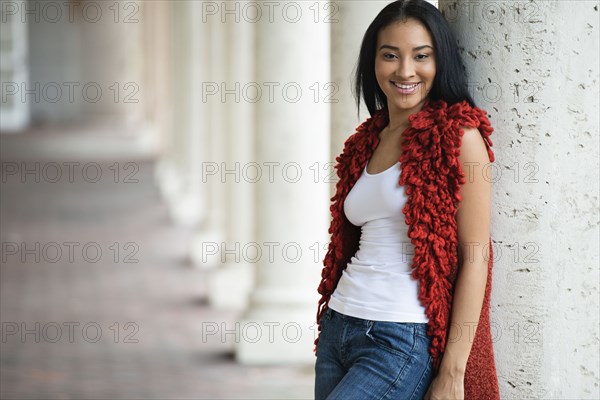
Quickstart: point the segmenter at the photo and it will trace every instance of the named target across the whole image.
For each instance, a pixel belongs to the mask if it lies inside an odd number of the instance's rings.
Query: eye
[[[422,61],[430,57],[429,56],[428,54],[420,54],[416,56],[416,58],[418,61]]]
[[[384,53],[383,56],[384,59],[390,60],[396,57],[396,55],[392,53]]]

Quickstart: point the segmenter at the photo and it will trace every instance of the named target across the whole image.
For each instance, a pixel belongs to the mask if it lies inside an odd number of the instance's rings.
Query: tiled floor
[[[0,265],[0,294],[1,346],[0,396],[4,399],[22,398],[89,399],[181,399],[312,399],[313,367],[250,367],[238,365],[233,359],[232,344],[202,339],[202,322],[233,323],[238,312],[211,309],[205,302],[205,272],[189,266],[185,256],[191,235],[188,230],[173,227],[153,181],[153,163],[146,161],[134,161],[139,170],[133,176],[138,182],[125,183],[121,173],[115,184],[115,168],[126,174],[135,169],[125,169],[125,161],[91,164],[84,172],[85,161],[73,166],[71,182],[67,160],[57,161],[63,176],[56,180],[56,166],[48,161],[30,161],[2,159],[0,197],[2,259]],[[103,174],[99,182],[93,182],[98,170]],[[39,168],[40,177],[35,173],[21,174]]]

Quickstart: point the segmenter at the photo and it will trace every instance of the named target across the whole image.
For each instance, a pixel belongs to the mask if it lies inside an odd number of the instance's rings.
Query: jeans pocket
[[[411,358],[415,346],[414,327],[409,323],[404,323],[381,321],[369,321],[367,325],[366,334],[369,340],[381,349],[407,360]]]
[[[324,332],[329,323],[332,318],[332,309],[328,308],[323,314],[319,323],[321,333]]]
[[[428,329],[427,323],[416,323],[414,324],[415,330],[415,334],[420,337],[427,340],[431,340],[430,336],[427,333],[427,327]]]
[[[327,322],[332,319],[332,315],[333,311],[331,308],[327,308],[327,309],[323,314],[321,320],[321,324],[324,324],[322,323]]]

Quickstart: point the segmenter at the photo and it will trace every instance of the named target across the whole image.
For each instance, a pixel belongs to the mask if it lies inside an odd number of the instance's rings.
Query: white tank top
[[[404,186],[398,184],[400,173],[400,162],[377,174],[367,173],[368,161],[362,174],[346,197],[344,204],[344,212],[350,222],[361,227],[361,236],[358,250],[347,265],[327,305],[334,310],[347,315],[369,320],[403,322],[429,322],[423,306],[418,299],[418,281],[409,276],[414,248],[408,237],[408,229],[402,210],[407,200]]]

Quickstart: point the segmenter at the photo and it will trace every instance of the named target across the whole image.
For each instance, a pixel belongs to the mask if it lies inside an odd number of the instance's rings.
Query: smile
[[[395,82],[392,81],[393,84],[398,90],[401,94],[412,94],[416,92],[417,88],[420,84],[420,82],[419,82],[412,84],[403,84]]]

